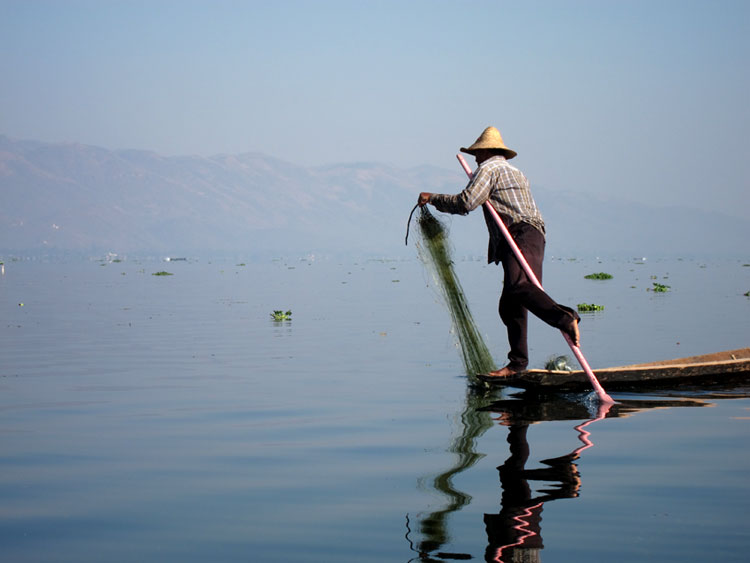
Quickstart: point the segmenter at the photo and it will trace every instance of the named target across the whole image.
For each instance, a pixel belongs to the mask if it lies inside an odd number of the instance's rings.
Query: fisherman
[[[525,370],[529,364],[527,336],[528,310],[548,324],[565,332],[576,346],[580,345],[578,325],[580,317],[573,309],[558,304],[529,279],[489,211],[483,204],[488,201],[500,216],[535,275],[541,284],[545,242],[545,224],[530,191],[529,182],[523,173],[508,162],[518,154],[504,145],[500,132],[494,127],[487,127],[473,145],[459,150],[475,157],[478,168],[466,188],[457,195],[419,193],[418,205],[423,206],[429,203],[442,212],[464,215],[482,205],[489,234],[488,263],[503,264],[504,284],[499,303],[499,314],[507,329],[510,350],[508,354],[509,363],[502,369],[485,374],[483,378],[504,378]]]

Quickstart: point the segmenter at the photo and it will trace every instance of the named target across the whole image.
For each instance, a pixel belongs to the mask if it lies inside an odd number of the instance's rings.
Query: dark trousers
[[[580,320],[578,314],[572,309],[558,304],[530,280],[507,243],[498,248],[504,272],[504,284],[499,303],[500,316],[507,329],[510,352],[508,353],[509,367],[515,371],[521,371],[527,368],[529,362],[527,336],[528,310],[549,325],[559,329],[567,328],[573,319]],[[526,223],[520,223],[511,229],[512,236],[538,280],[542,284],[542,266],[544,257],[545,241],[544,235],[536,228]]]

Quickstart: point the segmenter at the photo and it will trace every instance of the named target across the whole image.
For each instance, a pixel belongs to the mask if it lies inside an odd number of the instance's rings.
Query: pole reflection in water
[[[452,552],[445,548],[451,543],[448,521],[449,516],[470,504],[472,497],[454,487],[453,478],[473,466],[485,455],[476,451],[477,440],[490,428],[498,424],[507,428],[510,456],[498,467],[501,490],[501,509],[498,514],[484,514],[484,523],[488,541],[484,555],[487,562],[538,562],[543,545],[541,530],[541,515],[544,503],[557,499],[578,498],[581,487],[581,476],[576,463],[583,451],[594,446],[589,433],[589,426],[605,418],[626,416],[645,409],[684,406],[706,406],[711,403],[698,399],[628,400],[612,404],[599,404],[597,413],[590,413],[581,398],[521,396],[517,399],[506,399],[493,402],[484,392],[469,388],[460,418],[460,433],[448,449],[458,457],[453,466],[430,480],[422,479],[419,483],[442,494],[448,500],[441,509],[425,514],[418,514],[416,523],[407,518],[407,537],[411,550],[418,554],[412,561],[444,561],[473,559],[472,554]],[[585,421],[573,426],[581,445],[565,455],[540,461],[543,467],[529,469],[530,446],[526,438],[529,425],[542,421]],[[542,482],[541,489],[536,492],[529,482]],[[413,537],[416,533],[420,539],[415,544]]]

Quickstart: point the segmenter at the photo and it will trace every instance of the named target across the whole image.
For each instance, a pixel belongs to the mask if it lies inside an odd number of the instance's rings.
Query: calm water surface
[[[750,538],[747,509],[750,504],[750,386],[727,389],[675,389],[645,394],[612,394],[618,403],[604,416],[586,396],[568,395],[539,400],[511,391],[475,389],[468,384],[441,300],[418,260],[289,260],[242,265],[240,260],[13,262],[6,261],[0,294],[0,561],[453,561],[746,561]],[[594,369],[750,346],[750,268],[741,261],[547,260],[544,286],[560,303],[602,303],[604,312],[586,315],[581,326],[584,352]],[[478,324],[499,365],[505,360],[505,337],[496,312],[501,270],[474,260],[458,260],[456,267]],[[567,350],[560,334],[533,319],[531,326],[532,368]],[[612,281],[584,281],[583,276],[600,270],[614,274]],[[277,309],[292,310],[292,321],[274,322],[268,314]],[[646,291],[656,282],[672,286],[668,293]],[[175,275],[152,276],[163,269]]]

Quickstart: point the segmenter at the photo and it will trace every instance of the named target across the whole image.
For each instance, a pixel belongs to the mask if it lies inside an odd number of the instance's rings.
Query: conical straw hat
[[[516,152],[506,147],[499,131],[497,128],[490,126],[485,129],[477,140],[469,148],[460,148],[460,151],[470,154],[474,154],[478,150],[487,149],[496,150],[502,152],[507,159],[514,158],[517,154]]]

